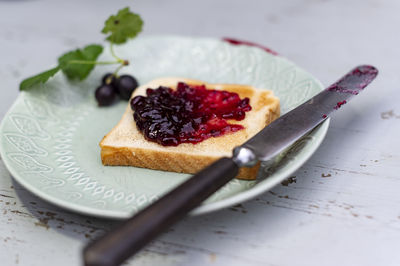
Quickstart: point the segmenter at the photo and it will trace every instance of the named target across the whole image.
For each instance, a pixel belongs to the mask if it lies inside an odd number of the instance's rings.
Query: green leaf
[[[131,12],[128,7],[125,8],[118,11],[117,15],[112,15],[106,20],[104,28],[102,29],[102,33],[107,34],[109,33],[109,35],[106,39],[111,42],[116,44],[120,44],[126,42],[128,38],[134,38],[142,29],[143,21],[139,15]]]
[[[20,88],[18,88],[22,91],[31,89],[32,87],[41,83],[45,83],[48,79],[56,74],[60,69],[60,67],[58,66],[56,67],[38,74],[32,77],[30,77],[24,80],[20,83]]]
[[[68,52],[59,57],[58,61],[63,72],[67,77],[69,79],[75,79],[84,80],[89,74],[93,69],[96,63],[95,61],[102,52],[104,48],[100,45],[91,44],[87,46],[82,49],[78,49],[74,51]]]

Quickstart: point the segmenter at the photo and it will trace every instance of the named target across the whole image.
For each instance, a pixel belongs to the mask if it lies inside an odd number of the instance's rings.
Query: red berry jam
[[[136,96],[130,101],[131,107],[134,112],[134,119],[138,128],[144,135],[147,140],[159,143],[164,146],[176,146],[182,143],[191,143],[195,144],[211,137],[217,137],[226,134],[232,133],[243,129],[243,125],[228,123],[227,119],[242,120],[245,118],[245,112],[250,111],[249,98],[240,99],[239,94],[231,92],[216,90],[209,90],[204,85],[196,86],[179,82],[176,90],[166,87],[161,86],[156,89],[147,89],[146,96]]]
[[[343,105],[347,103],[347,101],[345,100],[341,101],[336,103],[338,104],[333,108],[337,110],[338,109]]]
[[[273,55],[278,55],[278,53],[274,51],[267,47],[251,42],[241,40],[230,38],[223,38],[223,41],[225,41],[231,44],[236,45],[243,45],[252,46],[260,48],[269,53]]]
[[[335,92],[344,93],[348,93],[356,95],[368,85],[378,74],[378,70],[372,66],[364,65],[354,68],[352,72],[337,82],[328,87],[327,90]],[[359,83],[359,77],[363,75],[364,79],[363,82]]]

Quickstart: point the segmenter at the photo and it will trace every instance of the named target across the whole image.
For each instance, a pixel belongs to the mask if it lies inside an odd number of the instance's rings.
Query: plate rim
[[[221,209],[233,206],[237,204],[245,202],[253,199],[263,193],[268,191],[283,181],[289,176],[295,172],[309,160],[311,156],[313,156],[315,152],[320,146],[325,138],[329,128],[331,118],[327,118],[324,122],[317,126],[320,131],[321,137],[317,139],[313,146],[309,149],[308,153],[303,156],[301,160],[300,159],[296,160],[296,164],[290,168],[278,177],[268,183],[263,181],[257,185],[249,189],[236,194],[230,197],[205,205],[201,205],[193,210],[189,215],[199,215],[209,213]]]
[[[253,199],[261,194],[266,192],[284,180],[299,169],[303,165],[304,165],[320,146],[325,138],[329,128],[331,118],[327,118],[318,128],[320,136],[302,157],[296,160],[294,165],[272,180],[266,181],[267,179],[248,189],[240,192],[230,197],[206,204],[198,206],[189,213],[190,216],[200,215],[205,214],[230,207],[247,201]],[[117,220],[131,217],[131,214],[127,212],[111,210],[100,210],[78,204],[74,202],[67,202],[52,195],[42,191],[33,185],[29,184],[25,179],[20,177],[16,169],[12,167],[8,157],[4,155],[5,151],[3,145],[3,141],[0,141],[0,150],[1,158],[7,170],[15,181],[31,193],[43,200],[49,203],[72,212],[90,216]],[[20,92],[11,106],[4,115],[0,124],[0,132],[4,132],[5,119],[10,115],[20,99],[24,97],[25,92]],[[152,35],[147,37],[151,38],[158,37],[162,38],[167,37],[178,37],[190,39],[217,40],[223,42],[222,40],[216,38],[206,37],[192,37],[172,35]],[[284,57],[278,55],[280,58],[293,64],[311,77],[318,85],[322,91],[325,87],[318,79],[298,65]],[[261,49],[256,47],[251,47],[254,49]],[[2,134],[1,138],[5,137]]]

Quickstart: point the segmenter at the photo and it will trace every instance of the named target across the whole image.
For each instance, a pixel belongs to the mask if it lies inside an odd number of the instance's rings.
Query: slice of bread
[[[244,120],[240,121],[233,120],[228,122],[244,125],[244,129],[234,133],[228,134],[218,137],[212,137],[196,144],[184,143],[177,146],[165,146],[146,140],[141,132],[137,129],[135,121],[133,119],[133,113],[129,104],[119,123],[106,135],[100,143],[101,151],[101,157],[103,165],[120,166],[133,166],[161,170],[185,173],[195,173],[219,158],[232,155],[232,149],[240,145],[253,136],[280,115],[280,108],[279,99],[273,95],[273,91],[257,89],[253,87],[244,85],[222,84],[210,84],[202,81],[183,78],[159,78],[137,88],[132,96],[145,95],[146,88],[157,88],[161,85],[175,89],[179,81],[184,82],[190,85],[199,85],[203,84],[209,89],[224,90],[238,93],[241,98],[247,97],[250,99],[251,111],[247,112]],[[251,168],[242,168],[239,173],[238,178],[243,179],[255,179],[259,168],[259,164]]]

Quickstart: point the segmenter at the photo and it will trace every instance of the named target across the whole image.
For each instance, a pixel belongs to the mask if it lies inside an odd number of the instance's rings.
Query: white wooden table
[[[294,182],[278,186],[258,198],[231,208],[203,216],[186,218],[127,263],[131,265],[375,265],[400,265],[400,93],[400,32],[400,2],[396,0],[381,1],[377,0],[333,1],[304,0],[286,1],[199,1],[170,0],[100,1],[0,0],[0,120],[18,95],[18,85],[21,79],[52,65],[62,52],[90,43],[103,41],[100,32],[105,17],[128,4],[144,18],[145,24],[143,35],[158,34],[175,34],[192,36],[235,37],[267,45],[312,73],[327,85],[357,64],[368,63],[375,65],[380,69],[379,78],[364,92],[334,116],[326,139],[313,157],[293,175]],[[55,207],[37,198],[13,181],[0,159],[0,265],[81,265],[81,248],[89,241],[110,228],[114,222],[78,215]]]

